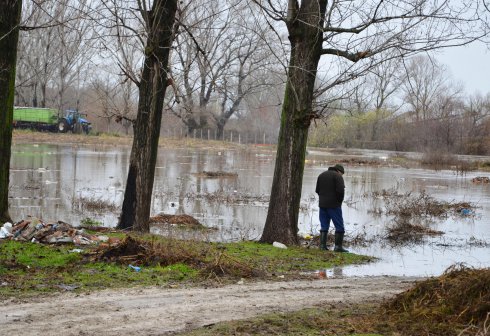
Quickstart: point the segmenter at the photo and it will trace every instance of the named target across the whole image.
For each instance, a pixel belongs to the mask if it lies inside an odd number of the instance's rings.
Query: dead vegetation
[[[266,334],[283,335],[364,335],[420,336],[488,336],[490,331],[489,295],[490,277],[490,269],[470,269],[458,264],[448,269],[443,275],[420,282],[408,290],[381,304],[377,301],[366,300],[359,304],[351,304],[344,302],[321,304],[320,306],[287,313],[274,313],[246,320],[232,321],[204,327],[184,335],[262,335]]]
[[[383,190],[369,194],[365,194],[364,197],[372,197],[383,202],[373,202],[373,208],[370,212],[377,215],[387,214],[393,217],[393,221],[378,238],[387,241],[391,246],[422,243],[425,237],[442,235],[445,232],[434,230],[430,227],[437,219],[444,218],[451,216],[475,216],[475,206],[468,202],[449,202],[437,200],[430,196],[424,191],[420,193],[408,192],[401,194],[394,189]],[[362,242],[362,235],[358,240]]]
[[[160,224],[169,225],[174,225],[191,229],[206,229],[198,220],[193,217],[189,215],[183,214],[177,215],[163,214],[164,213],[151,217],[149,221],[150,225]]]
[[[444,234],[444,232],[431,229],[430,227],[420,224],[412,224],[408,221],[403,219],[401,220],[396,220],[394,224],[386,229],[386,234],[383,238],[387,240],[392,245],[401,245],[411,243],[413,244],[422,242],[426,236],[436,236]]]
[[[400,194],[393,190],[383,190],[380,192],[372,193],[374,197],[382,198],[385,202],[385,210],[388,215],[393,215],[399,217],[415,218],[426,217],[445,217],[451,214],[457,214],[461,213],[463,209],[472,209],[475,207],[468,202],[446,202],[436,200],[423,191],[419,194],[415,194],[412,192],[408,192],[404,194]]]
[[[479,176],[472,179],[471,181],[476,184],[486,184],[490,183],[490,178],[488,177]]]
[[[113,212],[111,213],[117,212],[119,208],[115,204],[102,199],[101,197],[97,198],[93,197],[80,197],[72,199],[72,205],[73,209],[82,213],[86,211],[98,213],[106,212]]]
[[[345,165],[351,166],[358,165],[364,165],[377,166],[381,165],[382,162],[380,160],[373,158],[373,159],[353,158],[344,158],[339,160],[338,160],[334,163],[339,163]],[[332,165],[334,164],[333,162]]]
[[[426,236],[435,236],[444,234],[444,232],[434,230],[429,227],[430,221],[434,219],[456,214],[462,215],[475,207],[467,202],[446,202],[436,200],[423,191],[419,194],[408,192],[404,194],[399,194],[394,191],[388,191],[384,190],[375,196],[385,199],[385,205],[386,213],[394,216],[394,223],[386,229],[386,233],[384,237],[391,245],[400,245],[421,243]],[[420,223],[425,221],[425,225]]]
[[[253,195],[241,192],[228,192],[221,190],[209,193],[198,193],[200,194],[192,193],[187,193],[185,196],[186,199],[197,200],[201,199],[210,202],[217,202],[225,204],[238,204],[265,203],[269,202],[269,195]]]
[[[188,248],[192,242],[187,241],[147,239],[127,235],[119,244],[112,246],[101,246],[99,250],[91,257],[95,260],[107,262],[112,262],[125,265],[129,263],[140,266],[167,266],[181,263],[198,268],[204,277],[222,277],[247,278],[264,276],[259,270],[241,262],[226,254],[224,250],[219,248],[215,249],[208,246],[195,243],[193,248]]]
[[[432,335],[436,336],[465,335],[476,335],[480,336],[487,335],[490,330],[490,269],[474,269],[459,265],[454,265],[445,271],[443,275],[420,282],[412,288],[398,295],[393,299],[383,304],[380,311],[383,322],[399,335]]]
[[[208,178],[234,178],[238,177],[238,174],[237,173],[221,171],[214,171],[216,172],[210,171],[202,171],[202,172],[195,174],[198,176]]]
[[[458,174],[463,175],[472,170],[477,169],[477,165],[475,162],[471,162],[464,160],[459,159],[456,155],[439,151],[424,152],[422,159],[420,161],[422,165],[430,168],[435,170],[450,169],[455,170]]]

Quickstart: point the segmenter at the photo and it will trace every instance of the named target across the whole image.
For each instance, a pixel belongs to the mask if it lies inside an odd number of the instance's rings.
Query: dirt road
[[[0,334],[9,336],[22,335],[162,335],[229,320],[247,318],[274,311],[291,311],[322,304],[328,304],[337,302],[352,303],[385,298],[410,287],[416,279],[397,277],[368,277],[343,279],[335,278],[286,282],[267,282],[237,284],[219,288],[163,289],[156,288],[113,290],[79,295],[68,293],[49,298],[39,298],[20,303],[14,301],[0,302]]]

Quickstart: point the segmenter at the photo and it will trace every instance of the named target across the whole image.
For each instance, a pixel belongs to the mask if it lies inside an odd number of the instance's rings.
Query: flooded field
[[[317,175],[340,159],[356,161],[375,160],[381,164],[373,165],[345,164],[346,200],[343,210],[348,239],[354,240],[349,248],[353,252],[379,257],[379,262],[327,271],[331,275],[410,275],[421,276],[441,274],[450,265],[461,262],[477,267],[490,267],[490,183],[472,183],[472,178],[490,174],[474,171],[461,176],[452,171],[437,171],[388,165],[382,163],[392,154],[378,151],[354,151],[338,153],[310,150],[306,161],[299,226],[302,233],[318,234],[319,228],[317,198],[314,192]],[[159,213],[191,215],[211,230],[197,232],[154,225],[151,232],[214,241],[231,241],[259,238],[265,220],[274,165],[274,152],[266,149],[230,150],[181,148],[177,149],[160,149],[158,158],[152,205],[152,216]],[[15,221],[31,215],[50,221],[61,220],[76,226],[86,218],[98,221],[109,227],[116,226],[122,201],[129,160],[130,147],[77,146],[31,144],[13,146],[11,166],[10,211]],[[422,226],[442,233],[423,237],[420,241],[397,242],[386,240],[387,229],[397,222],[403,226],[399,218],[387,212],[387,203],[395,197],[401,200],[423,194],[439,202],[471,204],[472,208],[450,211],[442,216],[412,218],[410,224]],[[214,176],[208,172],[223,172],[225,176]]]

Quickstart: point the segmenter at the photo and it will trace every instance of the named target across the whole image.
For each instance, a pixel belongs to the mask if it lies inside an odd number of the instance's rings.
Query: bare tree
[[[129,169],[122,210],[118,227],[124,229],[132,228],[132,229],[145,232],[149,232],[149,220],[159,136],[161,124],[163,106],[166,88],[168,83],[168,68],[170,51],[174,37],[174,26],[177,7],[177,0],[154,0],[150,7],[145,1],[139,2],[139,10],[146,34],[146,41],[144,51],[144,62],[142,70],[141,79],[138,84],[139,92],[138,112],[134,127],[134,138],[130,158]]]
[[[374,86],[374,104],[375,118],[372,124],[371,141],[376,141],[378,138],[379,126],[381,122],[388,118],[399,109],[399,106],[395,106],[390,100],[399,92],[401,83],[405,77],[403,74],[400,74],[400,64],[395,59],[382,64],[374,69],[370,75],[372,85]]]
[[[398,58],[437,48],[468,43],[486,34],[480,25],[478,6],[459,2],[423,0],[408,2],[363,1],[289,0],[286,5],[283,1],[255,1],[256,5],[274,20],[286,23],[291,50],[289,59],[288,76],[284,97],[282,117],[271,196],[266,222],[260,241],[265,242],[280,241],[287,244],[298,244],[297,226],[308,131],[311,121],[319,116],[313,104],[315,85],[321,94],[368,72],[372,67],[389,59]],[[322,83],[316,83],[319,62],[322,55],[330,58],[328,73],[322,73]]]
[[[1,159],[0,164],[0,223],[4,223],[11,220],[8,208],[9,172],[10,165],[12,134],[12,128],[16,63],[19,28],[22,4],[22,0],[5,0],[0,2],[0,155]]]
[[[53,77],[57,64],[54,60],[57,58],[53,18],[49,13],[54,11],[54,3],[44,3],[42,7],[30,1],[24,3],[22,23],[27,27],[23,33],[19,36],[18,61],[18,67],[16,85],[16,104],[26,106],[30,105],[35,106],[46,107],[48,98],[48,83]]]
[[[222,138],[225,125],[232,116],[237,114],[243,99],[248,95],[261,89],[270,89],[272,85],[271,81],[265,79],[263,70],[269,68],[268,59],[270,59],[265,47],[265,35],[261,28],[257,23],[253,30],[253,34],[247,27],[243,28],[236,28],[232,39],[234,42],[229,48],[231,54],[235,54],[235,56],[230,58],[230,62],[226,67],[223,75],[217,88],[219,94],[218,98],[221,102],[219,111],[211,112],[213,118],[217,126],[217,134],[218,138]]]
[[[448,84],[448,79],[445,67],[437,62],[433,59],[426,56],[418,56],[411,59],[406,67],[407,76],[402,85],[402,89],[404,94],[404,99],[409,108],[415,122],[426,120],[433,117],[432,113],[434,109],[432,105],[436,103],[436,98],[447,90]]]
[[[27,2],[23,11],[22,29],[24,32],[21,37],[18,62],[19,68],[16,91],[18,104],[40,106],[55,106],[62,110],[68,105],[68,98],[67,94],[70,90],[72,100],[69,104],[73,107],[78,107],[80,99],[80,91],[89,74],[90,61],[94,51],[92,47],[94,43],[95,26],[90,17],[94,4],[86,0],[81,1],[67,0],[59,0],[55,1]]]
[[[270,55],[267,51],[270,43],[268,27],[263,22],[250,19],[253,17],[251,9],[238,0],[230,0],[220,3],[211,1],[195,1],[183,11],[183,19],[179,22],[181,34],[177,38],[175,60],[172,72],[177,84],[177,99],[182,103],[169,109],[186,125],[188,135],[196,129],[208,127],[217,127],[217,137],[222,138],[225,125],[231,117],[238,114],[240,105],[247,95],[269,85],[263,76],[260,80],[258,77],[264,74],[263,69],[270,66]]]
[[[67,2],[60,2],[58,7],[55,13],[60,21],[65,23],[56,26],[56,30],[58,46],[57,68],[58,72],[57,77],[57,106],[60,111],[64,111],[67,106],[65,94],[69,86],[75,85],[75,95],[77,98],[80,87],[80,82],[85,82],[88,76],[87,64],[95,52],[91,45],[94,40],[95,35],[92,30],[92,21],[84,18],[85,14],[91,11],[89,0],[77,0],[76,4],[72,4],[70,0],[64,0]],[[79,109],[79,98],[74,102],[77,106],[70,106]]]
[[[105,121],[105,126],[106,132],[110,132],[110,128],[111,122],[118,113],[118,109],[116,105],[116,95],[118,95],[117,87],[119,86],[117,82],[114,86],[111,82],[110,79],[106,77],[105,79],[97,79],[93,80],[92,85],[95,94],[97,98],[96,101],[99,106],[99,117]]]
[[[228,6],[212,1],[194,1],[182,9],[181,17],[179,21],[180,33],[177,37],[176,52],[174,56],[176,60],[172,70],[174,78],[176,78],[177,98],[182,103],[178,106],[168,108],[186,125],[189,136],[196,129],[208,127],[208,117],[207,108],[219,80],[223,75],[231,56],[227,53],[230,42],[229,33],[232,15]]]
[[[459,152],[466,154],[488,155],[490,152],[489,147],[490,137],[489,139],[490,129],[490,92],[485,95],[478,94],[468,97],[465,103],[463,115],[464,115],[458,138],[460,139],[460,145]]]

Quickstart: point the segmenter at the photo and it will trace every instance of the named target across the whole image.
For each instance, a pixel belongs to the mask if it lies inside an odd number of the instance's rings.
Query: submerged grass
[[[0,299],[10,297],[23,297],[66,290],[85,291],[109,288],[120,288],[135,286],[166,286],[223,284],[235,282],[241,278],[260,279],[295,279],[307,276],[302,274],[322,268],[327,268],[337,265],[366,262],[372,259],[367,257],[353,254],[343,254],[296,247],[285,249],[274,248],[270,245],[251,242],[224,244],[210,243],[195,241],[184,241],[152,235],[127,235],[118,233],[107,235],[121,239],[121,243],[112,245],[102,244],[97,247],[84,247],[82,253],[74,249],[75,245],[44,245],[35,243],[12,241],[0,241]],[[141,268],[137,271],[129,265]]]

